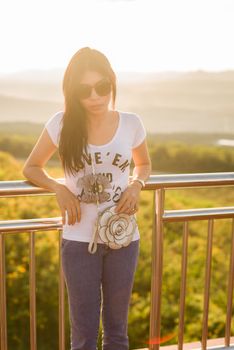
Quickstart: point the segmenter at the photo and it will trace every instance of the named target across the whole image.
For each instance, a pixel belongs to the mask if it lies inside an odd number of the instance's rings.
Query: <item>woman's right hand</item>
[[[62,216],[62,224],[64,225],[65,223],[69,225],[73,225],[77,221],[79,222],[81,218],[81,214],[80,203],[79,199],[64,185],[58,183],[58,185],[56,185],[55,192],[58,204],[60,208]],[[66,222],[66,213],[67,211],[67,216],[68,222]]]

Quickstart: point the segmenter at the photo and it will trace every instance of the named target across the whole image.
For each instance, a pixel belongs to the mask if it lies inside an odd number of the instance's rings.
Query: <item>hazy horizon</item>
[[[206,69],[200,69],[200,68],[189,70],[164,70],[142,71],[120,70],[115,70],[116,75],[120,74],[139,75],[152,75],[175,74],[197,73],[209,73],[213,74],[226,73],[234,73],[234,66],[233,68],[217,69],[218,70]],[[14,75],[21,75],[30,73],[49,72],[65,72],[66,67],[55,67],[51,68],[37,68],[18,70],[13,71],[3,72],[0,71],[0,77],[2,77]]]
[[[141,116],[147,131],[155,133],[166,132],[185,132],[234,133],[234,101],[233,97],[234,85],[234,71],[228,71],[211,73],[199,70],[194,72],[141,73],[116,73],[117,79],[116,109],[136,113]],[[63,73],[60,69],[39,71],[29,70],[27,74],[17,73],[10,76],[0,77],[0,121],[29,121],[39,123],[44,123],[56,112],[63,109],[62,81]]]

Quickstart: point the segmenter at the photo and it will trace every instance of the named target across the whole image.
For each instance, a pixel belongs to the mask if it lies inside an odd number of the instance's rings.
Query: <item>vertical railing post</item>
[[[35,232],[30,230],[29,235],[29,252],[30,256],[29,265],[29,277],[30,299],[30,349],[32,350],[36,350],[37,348],[37,344],[36,323],[36,287],[35,266]]]
[[[65,350],[65,329],[64,325],[65,321],[65,309],[64,298],[65,294],[64,285],[64,279],[62,265],[61,249],[62,235],[62,230],[59,230],[59,350]]]
[[[6,281],[5,260],[5,238],[4,233],[0,233],[0,335],[1,341],[0,339],[1,350],[7,350],[7,325],[6,306]]]
[[[203,314],[202,335],[202,350],[205,350],[207,347],[208,324],[209,303],[210,286],[211,272],[212,252],[213,227],[213,219],[209,219],[208,222],[208,231],[207,246],[206,261],[205,282],[204,299]]]
[[[183,244],[182,251],[181,270],[181,274],[180,295],[180,299],[179,318],[179,322],[178,341],[178,350],[182,350],[183,348],[184,328],[184,318],[185,308],[186,288],[187,267],[188,249],[188,221],[184,221],[183,232]]]
[[[164,205],[165,189],[156,189],[154,196],[154,211],[152,239],[152,257],[151,292],[151,299],[150,322],[150,335],[149,350],[158,350],[160,346],[160,334],[161,312],[161,299],[162,281],[163,259],[163,221]]]
[[[230,258],[229,277],[228,283],[227,302],[227,307],[226,320],[225,339],[225,345],[226,347],[230,346],[231,328],[232,308],[233,291],[234,279],[234,218],[232,221],[232,238],[231,247]]]

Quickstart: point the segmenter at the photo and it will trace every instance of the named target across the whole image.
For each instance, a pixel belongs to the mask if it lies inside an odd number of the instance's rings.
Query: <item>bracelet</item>
[[[134,182],[135,181],[139,182],[142,186],[142,188],[145,187],[145,183],[144,180],[138,178],[134,178],[134,179],[130,181],[130,184]]]

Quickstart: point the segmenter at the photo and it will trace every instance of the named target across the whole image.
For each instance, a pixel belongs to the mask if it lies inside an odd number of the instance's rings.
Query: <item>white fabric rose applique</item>
[[[78,179],[77,183],[77,187],[79,187],[82,189],[79,198],[82,202],[89,203],[96,203],[97,199],[96,195],[98,195],[99,203],[101,203],[107,201],[110,197],[110,193],[109,193],[104,190],[111,188],[112,188],[111,184],[109,180],[105,175],[99,174],[88,174]]]
[[[100,215],[98,223],[96,223],[98,232],[99,232],[99,236],[104,243],[108,244],[110,248],[116,249],[126,246],[130,243],[137,224],[134,215],[130,215],[123,213],[115,213],[115,206],[111,206],[113,207],[108,208]]]

